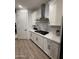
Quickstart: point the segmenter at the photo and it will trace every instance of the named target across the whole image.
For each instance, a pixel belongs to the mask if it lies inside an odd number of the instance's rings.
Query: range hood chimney
[[[41,18],[39,19],[37,19],[37,21],[44,22],[48,23],[49,21],[49,19],[45,17],[45,8],[46,4],[42,4],[41,7]]]
[[[45,18],[45,4],[42,4],[41,7],[41,18]]]

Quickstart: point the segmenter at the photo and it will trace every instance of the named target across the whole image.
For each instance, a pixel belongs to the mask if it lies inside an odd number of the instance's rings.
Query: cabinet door
[[[40,42],[39,44],[40,40],[40,36],[36,34],[34,34],[34,41],[40,48]]]
[[[56,3],[57,7],[55,8],[57,9],[56,12],[56,19],[55,23],[58,25],[61,25],[63,13],[62,15],[63,12],[62,7],[63,6],[62,3],[63,5],[62,0],[57,0]]]
[[[36,37],[34,33],[31,33],[31,39],[34,43],[36,38]]]
[[[33,33],[34,37],[33,41],[43,50],[44,48],[44,41],[42,37],[38,35],[34,34]]]
[[[48,39],[44,39],[44,51],[49,57],[50,55],[50,50],[49,52],[50,46],[48,44]]]
[[[49,3],[49,17],[50,25],[55,25],[56,17],[56,0],[55,2],[51,1]]]
[[[59,53],[59,45],[58,44],[54,42],[49,39],[44,39],[44,49],[45,53],[53,59],[58,59]]]
[[[50,50],[50,54],[51,58],[58,59],[59,49],[59,45],[57,43],[50,41],[48,42],[51,44],[50,47],[51,45]]]
[[[37,43],[37,37],[35,33],[33,33],[34,40],[33,38],[34,43]]]
[[[39,46],[38,42],[39,42],[38,36],[36,34],[35,43]]]
[[[39,46],[43,51],[44,47],[44,39],[40,36],[38,36],[38,44]]]
[[[32,42],[34,40],[34,36],[32,32],[31,31],[31,35],[30,35]]]
[[[52,1],[52,0],[49,2],[49,17],[50,25],[56,25],[60,26],[62,21],[62,0],[56,0]]]

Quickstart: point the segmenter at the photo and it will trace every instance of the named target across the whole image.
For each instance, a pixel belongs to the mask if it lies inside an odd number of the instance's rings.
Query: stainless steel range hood
[[[41,18],[36,21],[45,22],[49,22],[49,19],[45,17],[45,8],[46,4],[42,4],[41,7]]]
[[[41,7],[41,19],[44,19],[45,17],[45,4],[42,4]]]

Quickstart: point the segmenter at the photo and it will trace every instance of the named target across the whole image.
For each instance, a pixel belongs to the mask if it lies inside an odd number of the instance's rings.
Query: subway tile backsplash
[[[51,26],[47,23],[39,22],[36,23],[38,29],[41,30],[51,32],[56,35],[58,34],[58,30],[60,33],[60,26]]]
[[[48,23],[38,22],[37,21],[36,25],[39,30],[48,31]]]

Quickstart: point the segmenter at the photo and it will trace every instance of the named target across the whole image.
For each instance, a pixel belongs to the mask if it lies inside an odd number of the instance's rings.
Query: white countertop
[[[59,44],[60,44],[60,36],[57,36],[50,32],[48,33],[50,34],[44,35],[40,34],[35,32],[35,30],[31,30],[31,32],[32,32],[39,35],[43,37],[51,40]]]

